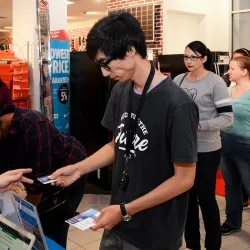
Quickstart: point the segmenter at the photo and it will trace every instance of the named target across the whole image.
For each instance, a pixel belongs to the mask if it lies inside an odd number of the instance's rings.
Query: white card
[[[59,180],[60,179],[50,179],[49,176],[45,176],[37,178],[37,180],[44,184],[47,184],[55,182]]]

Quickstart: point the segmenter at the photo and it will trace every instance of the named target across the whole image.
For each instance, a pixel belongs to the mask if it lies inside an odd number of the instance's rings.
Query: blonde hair
[[[239,66],[242,70],[246,69],[248,71],[249,77],[250,75],[250,57],[245,56],[241,56],[239,57],[234,58],[230,61],[233,61],[237,62]]]

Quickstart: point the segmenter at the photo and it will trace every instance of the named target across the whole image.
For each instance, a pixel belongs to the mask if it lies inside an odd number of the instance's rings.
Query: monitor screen
[[[29,247],[31,240],[32,239],[30,239],[13,228],[0,221],[0,250],[26,250],[30,249]]]

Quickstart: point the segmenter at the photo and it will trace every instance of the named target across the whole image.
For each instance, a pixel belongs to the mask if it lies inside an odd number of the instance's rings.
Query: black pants
[[[244,187],[242,185],[242,191],[243,199],[243,203],[247,203],[248,201],[248,196],[246,192]]]
[[[196,174],[195,180],[195,184],[189,192],[189,202],[187,218],[185,230],[185,237],[187,248],[194,250],[201,250],[200,241],[200,234],[199,205],[201,210],[204,222],[206,234],[205,241],[205,248],[209,250],[220,250],[221,245],[221,241],[220,216],[218,205],[215,197],[216,175],[218,167],[220,162],[221,152],[220,150],[206,153],[198,153],[198,158]]]

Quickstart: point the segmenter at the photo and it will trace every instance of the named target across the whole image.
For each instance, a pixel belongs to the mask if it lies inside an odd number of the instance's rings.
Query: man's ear
[[[127,57],[133,58],[135,56],[136,52],[135,48],[134,47],[130,48],[130,49],[126,54]]]

